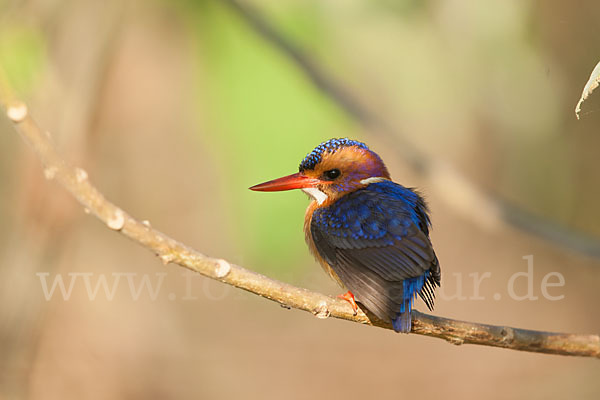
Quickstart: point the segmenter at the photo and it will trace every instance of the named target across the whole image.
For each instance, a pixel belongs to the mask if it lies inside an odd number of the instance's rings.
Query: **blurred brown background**
[[[434,224],[433,241],[442,265],[444,290],[439,293],[435,315],[547,331],[600,332],[600,262],[597,255],[529,234],[493,216],[486,223],[486,206],[461,202],[465,191],[442,173],[456,174],[490,197],[505,202],[562,230],[561,239],[585,237],[600,242],[598,167],[600,95],[594,93],[584,105],[580,122],[572,112],[586,80],[600,57],[600,3],[594,0],[392,1],[243,1],[326,75],[388,129],[370,130],[307,77],[301,65],[255,29],[246,16],[228,1],[0,0],[0,65],[41,126],[48,129],[66,159],[87,169],[91,179],[108,197],[136,217],[211,256],[221,257],[276,278],[333,295],[340,291],[311,259],[303,242],[302,221],[307,199],[300,193],[263,194],[247,191],[250,185],[293,172],[304,155],[325,138],[347,136],[364,140],[386,161],[396,181],[424,190],[431,204]],[[470,399],[596,399],[600,393],[599,360],[561,357],[474,346],[454,346],[433,338],[405,335],[335,320],[323,321],[160,263],[151,253],[108,229],[89,215],[54,182],[45,180],[39,163],[3,117],[0,126],[0,399],[267,398],[409,398],[415,396]],[[533,300],[512,299],[507,288],[511,275],[527,271],[527,255],[533,255]],[[405,161],[413,153],[446,166],[439,177],[419,174]],[[542,296],[541,281],[550,271],[562,274],[565,285],[548,289],[555,301]],[[59,276],[70,295],[43,293]],[[492,275],[481,284],[478,300],[471,273]],[[90,293],[103,278],[113,293]],[[515,293],[527,293],[526,279],[518,278]]]

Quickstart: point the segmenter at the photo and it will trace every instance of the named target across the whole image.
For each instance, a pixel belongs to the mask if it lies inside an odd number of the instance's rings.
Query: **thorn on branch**
[[[459,337],[453,337],[451,336],[447,338],[447,340],[448,342],[457,346],[464,344],[464,339],[463,339]]]
[[[502,337],[502,341],[505,343],[512,343],[514,340],[514,331],[513,329],[509,327],[506,327],[501,330],[500,334]]]
[[[220,279],[226,277],[228,273],[229,273],[231,269],[231,265],[225,260],[223,259],[219,259],[218,261],[217,259],[218,266],[215,272],[215,276]]]
[[[165,254],[160,254],[159,257],[164,266],[175,260],[175,256],[173,254],[169,253],[163,253]]]
[[[320,319],[324,319],[328,318],[331,314],[326,303],[323,301],[318,304],[316,308],[312,310],[313,315],[318,318]]]
[[[121,209],[117,209],[111,217],[110,216],[106,223],[109,228],[113,230],[119,231],[124,227],[125,223],[125,217],[124,213]]]

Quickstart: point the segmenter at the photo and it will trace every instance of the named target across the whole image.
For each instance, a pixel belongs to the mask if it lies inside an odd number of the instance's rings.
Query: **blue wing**
[[[381,319],[391,321],[397,331],[410,332],[410,314],[414,298],[418,292],[430,309],[433,307],[433,289],[440,281],[440,268],[428,236],[429,222],[425,201],[415,192],[388,180],[369,185],[343,197],[328,207],[316,210],[311,220],[311,235],[318,252],[358,300]]]

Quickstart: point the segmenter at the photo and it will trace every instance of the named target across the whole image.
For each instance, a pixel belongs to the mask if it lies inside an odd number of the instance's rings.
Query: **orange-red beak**
[[[318,179],[312,178],[300,173],[296,173],[287,176],[266,182],[250,187],[249,190],[270,192],[275,191],[283,191],[295,189],[308,188],[313,187],[318,184],[323,182]]]

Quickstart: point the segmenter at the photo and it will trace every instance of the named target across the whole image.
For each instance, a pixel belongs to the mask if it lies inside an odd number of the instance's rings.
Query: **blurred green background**
[[[281,280],[330,294],[340,292],[308,255],[301,226],[308,201],[302,193],[261,194],[246,190],[251,185],[294,172],[302,158],[324,139],[346,136],[366,141],[386,161],[395,181],[422,189],[431,203],[434,225],[433,241],[443,268],[443,290],[434,313],[455,318],[534,329],[579,332],[600,332],[600,319],[592,307],[600,301],[599,258],[515,228],[493,205],[505,201],[560,230],[578,244],[580,235],[600,242],[598,166],[600,98],[595,92],[584,105],[580,122],[572,112],[587,78],[600,57],[598,48],[600,4],[595,0],[389,1],[232,1],[0,0],[0,64],[17,96],[26,100],[35,119],[51,134],[66,159],[85,168],[102,193],[139,219],[211,256],[223,258]],[[433,338],[397,335],[340,321],[321,321],[195,276],[189,281],[176,266],[164,267],[153,255],[108,230],[89,216],[54,182],[45,180],[38,162],[4,117],[0,122],[0,316],[0,398],[306,398],[430,396],[453,398],[597,398],[600,391],[598,360],[527,354],[498,349],[451,346]],[[145,295],[133,300],[124,281],[113,298],[89,299],[84,284],[75,284],[70,300],[44,298],[39,273],[65,277],[77,272],[109,277],[125,272],[164,280],[157,298]],[[543,275],[557,271],[565,277],[562,300],[517,301],[505,297],[508,277],[527,268],[522,256],[534,255],[536,295]],[[473,295],[471,273],[492,273],[480,291],[485,300],[460,300],[452,294]],[[326,85],[337,87],[369,117],[347,112]],[[434,168],[420,174],[406,159],[414,154]],[[302,63],[326,76],[327,84],[315,85]],[[273,40],[286,42],[303,55],[298,61]],[[269,30],[256,30],[256,16]]]

